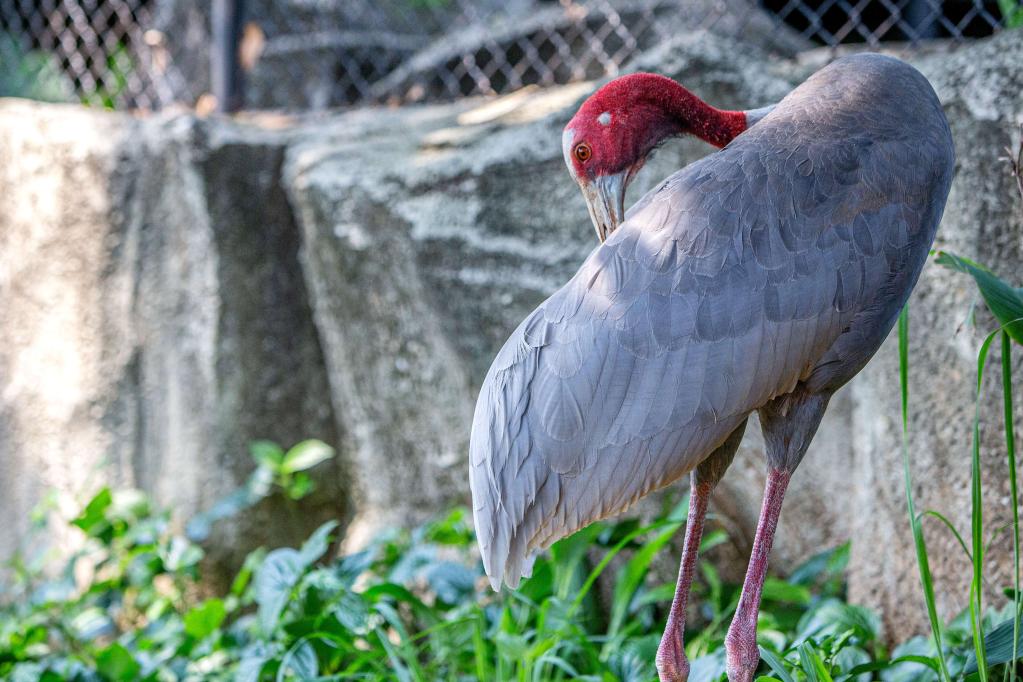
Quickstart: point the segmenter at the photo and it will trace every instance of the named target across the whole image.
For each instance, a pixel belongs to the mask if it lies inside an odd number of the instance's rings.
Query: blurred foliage
[[[73,101],[74,97],[71,86],[52,56],[40,51],[24,51],[16,39],[4,33],[0,33],[0,97],[21,97],[43,101],[58,102]]]
[[[253,551],[225,595],[204,596],[200,588],[202,549],[138,491],[103,489],[69,523],[85,540],[56,573],[42,560],[13,563],[0,608],[0,679],[17,681],[308,680],[655,680],[653,660],[674,584],[652,581],[650,563],[684,525],[685,501],[646,527],[635,519],[598,523],[556,544],[518,591],[493,592],[484,577],[468,511],[460,508],[417,529],[381,532],[365,550],[330,560],[327,555],[337,524],[325,523],[299,547]],[[786,580],[771,578],[766,582],[758,636],[763,650],[762,680],[882,680],[904,682],[935,679],[932,645],[923,638],[912,639],[889,653],[881,643],[879,620],[868,610],[844,602],[842,575],[850,555],[847,545],[811,558]],[[703,562],[696,594],[699,626],[686,632],[693,682],[724,679],[723,640],[740,589],[722,580],[711,563]],[[277,483],[261,488],[268,495],[293,495],[296,474],[328,457],[329,449],[312,441],[286,451],[265,442],[252,448],[260,467],[275,473]],[[968,666],[969,626],[961,618],[946,629],[947,654],[956,675]],[[727,540],[720,530],[707,534],[704,550]],[[598,587],[598,578],[613,560],[615,567]]]
[[[94,74],[96,84],[90,91],[79,98],[75,93],[73,85],[54,56],[41,50],[25,50],[15,38],[5,33],[0,33],[0,97],[17,97],[49,102],[69,102],[80,101],[84,105],[115,109],[129,86],[129,80],[136,67],[126,44],[120,43],[116,44],[102,62],[102,73]]]
[[[1003,26],[1007,29],[1013,29],[1023,26],[1023,7],[1015,0],[998,0],[998,5],[1002,18]]]
[[[285,451],[278,444],[268,441],[256,441],[250,445],[250,453],[256,464],[245,485],[220,500],[208,510],[193,517],[187,522],[186,531],[187,537],[194,542],[201,542],[207,539],[213,524],[220,520],[234,516],[256,504],[268,496],[278,493],[293,501],[301,500],[315,489],[315,485],[307,470],[335,456],[334,449],[319,440],[305,440]]]

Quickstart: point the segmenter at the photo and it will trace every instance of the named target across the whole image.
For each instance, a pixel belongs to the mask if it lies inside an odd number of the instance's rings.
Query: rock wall
[[[324,516],[355,517],[346,539],[353,546],[382,525],[414,523],[453,503],[468,503],[465,450],[476,391],[494,353],[521,318],[572,274],[596,242],[581,197],[562,167],[559,131],[593,83],[444,105],[370,110],[295,120],[254,117],[232,121],[174,116],[145,119],[15,102],[0,103],[0,197],[0,311],[0,515],[18,532],[0,539],[0,553],[10,551],[32,505],[48,486],[76,492],[105,479],[145,487],[188,513],[202,508],[243,478],[249,465],[244,443],[259,436],[286,442],[316,435],[339,447],[341,458],[318,472],[322,492],[300,520],[270,507],[212,543],[228,563],[245,544],[293,542]],[[925,624],[902,489],[896,357],[891,340],[860,376],[839,394],[791,487],[772,560],[779,571],[846,539],[852,539],[851,598],[883,609],[890,637],[901,639]],[[934,84],[947,109],[958,149],[959,168],[938,242],[1012,276],[1023,261],[1023,228],[1011,181],[996,159],[1023,113],[1023,33],[1009,33],[953,51],[911,56]],[[942,510],[965,530],[969,517],[969,436],[976,333],[957,330],[974,294],[970,280],[929,265],[912,300],[912,452],[918,507]],[[827,58],[819,52],[784,61],[701,32],[649,51],[633,67],[670,74],[721,107],[750,108],[776,101]],[[720,559],[739,577],[759,508],[764,471],[759,430],[754,426],[714,501],[717,516],[735,543]],[[996,382],[992,375],[984,398],[986,521],[993,529],[1009,518]],[[946,530],[925,523],[946,616],[964,606],[968,566]],[[666,145],[635,181],[633,199],[676,168],[709,152],[700,142],[682,140]],[[993,593],[1007,580],[1008,538],[991,551]]]
[[[340,445],[321,347],[310,316],[307,292],[298,260],[300,236],[279,180],[284,151],[278,135],[271,143],[258,132],[220,122],[211,126],[187,117],[147,120],[65,106],[46,106],[8,100],[0,109],[0,302],[0,517],[13,532],[0,534],[0,554],[9,555],[26,531],[31,507],[54,488],[67,514],[104,483],[143,488],[189,514],[205,509],[242,482],[252,465],[246,446],[254,439],[267,438],[289,444],[310,436]],[[339,460],[320,470],[321,490],[303,514],[269,503],[221,527],[208,544],[212,561],[232,567],[254,543],[284,544],[316,527],[318,520],[348,516],[347,489]]]

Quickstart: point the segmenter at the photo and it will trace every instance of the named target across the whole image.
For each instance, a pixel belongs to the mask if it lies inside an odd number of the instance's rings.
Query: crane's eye
[[[584,163],[590,159],[592,155],[592,149],[587,143],[579,143],[574,149],[574,154],[577,160]]]

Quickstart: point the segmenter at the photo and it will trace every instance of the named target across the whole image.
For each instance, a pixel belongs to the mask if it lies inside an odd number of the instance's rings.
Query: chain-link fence
[[[703,28],[738,39],[753,39],[770,51],[789,54],[809,47],[861,43],[877,48],[884,41],[960,40],[983,36],[1023,23],[1023,1],[1014,0],[247,0],[79,0],[0,0],[0,94],[23,94],[45,99],[75,99],[112,107],[157,108],[176,102],[194,105],[211,88],[237,105],[253,108],[314,109],[370,103],[399,103],[505,92],[531,84],[545,85],[612,75],[637,52],[685,32]]]
[[[145,0],[0,0],[0,95],[21,95],[47,100],[77,99],[86,103],[110,107],[154,109],[174,102],[192,100],[193,93],[186,78],[176,67],[163,43],[164,35],[153,29],[152,3]]]

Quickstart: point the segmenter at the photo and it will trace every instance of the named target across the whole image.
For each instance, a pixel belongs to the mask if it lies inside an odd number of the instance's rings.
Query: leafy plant
[[[199,586],[202,551],[139,492],[101,489],[70,523],[87,541],[54,579],[22,567],[7,593],[13,598],[0,607],[0,678],[22,680],[306,680],[654,680],[653,657],[674,583],[654,581],[650,564],[684,524],[685,500],[646,526],[633,519],[598,523],[556,544],[517,592],[492,593],[482,571],[468,510],[459,508],[417,529],[381,531],[364,551],[325,561],[336,523],[325,523],[299,547],[252,552],[226,594],[202,597]],[[865,609],[844,603],[842,578],[849,554],[848,545],[814,556],[785,580],[770,578],[765,585],[760,631],[765,679],[853,681],[898,674],[890,680],[931,680],[938,668],[935,651],[922,641],[889,656],[881,642],[878,618]],[[708,562],[696,590],[702,623],[687,636],[687,651],[693,662],[691,680],[721,680],[724,673],[723,641],[740,589],[722,581]],[[948,628],[956,671],[965,669],[969,639],[955,623]],[[618,566],[613,582],[596,589],[611,562]],[[706,535],[705,550],[726,540],[717,530]],[[323,458],[306,454],[290,461],[308,465]],[[265,460],[283,468],[288,453]]]
[[[278,490],[292,501],[299,501],[315,490],[314,481],[307,472],[314,467],[334,457],[335,453],[331,447],[319,440],[304,440],[286,451],[277,444],[269,441],[255,441],[250,446],[250,454],[257,465],[244,485],[216,503],[208,510],[195,516],[187,523],[187,537],[196,542],[202,542],[208,537],[213,524],[220,520],[231,517],[254,505]]]

